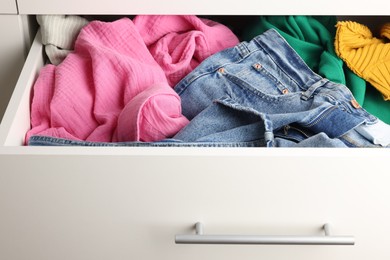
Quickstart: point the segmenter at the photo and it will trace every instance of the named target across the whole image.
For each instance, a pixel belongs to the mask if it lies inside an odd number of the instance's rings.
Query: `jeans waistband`
[[[284,74],[288,76],[292,80],[302,89],[307,90],[313,86],[320,87],[329,81],[311,70],[303,60],[293,49],[283,37],[274,29],[270,29],[263,33],[253,38],[253,40],[249,42],[242,42],[236,46],[240,56],[244,58],[248,55],[260,49],[268,54],[268,55]]]
[[[42,136],[36,135],[30,137],[27,141],[27,146],[77,146],[100,147],[227,147],[266,147],[266,144],[264,140],[259,140],[236,142],[184,142],[179,140],[173,139],[165,139],[160,141],[154,142],[143,142],[139,141],[121,142],[97,142],[78,140],[74,140],[55,137],[47,136]]]
[[[312,85],[316,85],[320,86],[329,81],[323,78],[311,70],[302,59],[275,29],[270,29],[265,32],[255,37],[249,42],[244,41],[232,48],[226,49],[209,57],[197,68],[178,83],[175,87],[175,91],[179,94],[192,82],[203,75],[217,70],[229,64],[240,62],[246,58],[249,55],[260,50],[266,53],[271,60],[278,66],[280,71],[282,72],[299,87],[304,90],[308,90]]]
[[[366,122],[372,123],[376,122],[376,118],[360,107],[350,90],[344,85],[332,82],[314,72],[280,34],[274,29],[270,29],[262,34],[255,37],[252,41],[240,43],[237,47],[241,57],[244,57],[254,51],[258,51],[260,49],[267,53],[280,70],[294,82],[304,91],[301,96],[301,99],[306,100],[310,98],[316,90],[325,85],[327,85],[329,89],[332,89],[329,94],[338,100],[339,105],[344,107],[353,114],[366,119]]]
[[[211,56],[200,64],[197,68],[175,86],[175,91],[181,96],[188,86],[199,78],[214,72],[230,64],[244,62],[246,58],[250,55],[260,51],[264,54],[263,57],[275,64],[277,68],[274,74],[282,73],[284,76],[277,79],[288,84],[293,84],[298,88],[301,93],[301,99],[306,100],[310,99],[317,90],[321,89],[322,95],[329,95],[348,111],[353,114],[359,117],[364,118],[371,122],[375,122],[376,118],[360,107],[354,98],[351,92],[346,86],[332,82],[312,71],[299,55],[275,29],[270,29],[265,32],[255,37],[249,42],[242,42],[232,48],[227,49]],[[326,86],[325,89],[320,87]]]

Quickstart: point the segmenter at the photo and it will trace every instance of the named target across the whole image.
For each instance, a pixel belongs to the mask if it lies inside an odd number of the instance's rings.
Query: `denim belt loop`
[[[269,131],[266,131],[264,134],[264,138],[266,142],[271,141],[275,140],[274,139],[274,135],[273,132]]]
[[[316,82],[309,87],[306,91],[302,93],[301,99],[306,101],[306,100],[310,99],[314,92],[320,87],[326,84],[329,80],[325,78],[322,78],[322,79]]]
[[[251,53],[247,45],[247,42],[242,42],[240,43],[236,46],[238,50],[241,57],[241,58],[245,58],[246,57]]]

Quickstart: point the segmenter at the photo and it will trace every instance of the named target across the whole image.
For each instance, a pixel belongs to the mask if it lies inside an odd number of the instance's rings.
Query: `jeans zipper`
[[[311,137],[310,136],[304,132],[304,131],[300,129],[289,125],[285,125],[284,128],[284,134],[287,135],[288,135],[288,131],[291,129],[299,132],[307,138]]]

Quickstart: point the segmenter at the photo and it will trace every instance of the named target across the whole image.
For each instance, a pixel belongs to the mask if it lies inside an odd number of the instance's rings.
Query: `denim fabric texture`
[[[245,142],[184,142],[180,140],[172,139],[168,139],[157,142],[96,142],[73,140],[54,137],[46,136],[31,136],[28,142],[28,146],[76,146],[99,147],[227,147],[266,147],[264,140],[257,140]],[[344,143],[337,139],[331,139],[323,133],[319,134],[306,139],[298,143],[289,139],[279,138],[275,138],[276,147],[317,147],[320,145],[327,147],[347,147]]]
[[[161,146],[237,147],[378,147],[355,130],[361,125],[377,124],[378,119],[359,106],[348,88],[344,85],[332,82],[313,72],[276,30],[271,29],[247,42],[242,42],[236,46],[214,54],[204,61],[175,86],[175,91],[180,95],[183,113],[191,122],[171,139],[148,143],[136,142],[112,143],[99,143],[68,140],[43,136],[31,136],[28,145],[71,145],[94,146]]]
[[[227,49],[214,55],[207,59],[183,80],[176,85],[175,90],[181,98],[183,113],[191,122],[174,137],[185,142],[200,141],[217,141],[235,132],[234,140],[247,141],[258,139],[263,139],[267,147],[276,147],[283,146],[280,138],[298,143],[305,140],[305,146],[326,147],[342,146],[340,140],[346,147],[375,147],[375,145],[353,130],[361,124],[375,124],[379,120],[358,105],[349,89],[344,85],[332,82],[314,73],[276,30],[271,29],[248,42],[243,42],[233,48]],[[318,138],[321,133],[326,136]],[[257,121],[257,126],[252,125]]]

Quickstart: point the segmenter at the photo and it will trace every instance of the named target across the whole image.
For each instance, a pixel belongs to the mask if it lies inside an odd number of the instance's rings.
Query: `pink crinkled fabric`
[[[172,137],[189,122],[181,113],[180,98],[173,89],[174,85],[197,66],[202,60],[219,51],[236,45],[239,41],[230,29],[221,24],[194,16],[144,16],[136,16],[133,20],[125,18],[112,22],[93,21],[82,29],[76,41],[74,51],[67,56],[63,62],[56,66],[50,64],[43,67],[34,85],[31,109],[31,128],[26,135],[26,140],[33,135],[41,135],[78,140],[106,142],[142,141],[153,142]]]
[[[135,17],[134,22],[140,33],[145,43],[148,47],[152,55],[164,71],[171,86],[175,85],[205,59],[213,54],[226,48],[235,46],[238,42],[237,38],[230,29],[223,25],[214,21],[206,19],[201,19],[196,16],[189,15],[185,16],[176,15],[178,16],[153,16],[153,19],[149,16],[139,16]]]

